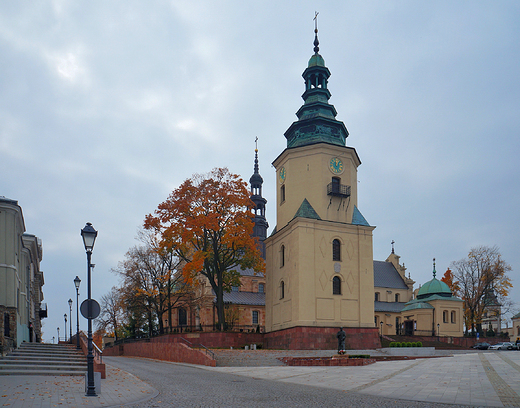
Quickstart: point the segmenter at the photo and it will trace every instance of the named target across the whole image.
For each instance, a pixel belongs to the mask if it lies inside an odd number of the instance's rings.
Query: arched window
[[[456,313],[455,311],[451,311],[451,323],[456,323]]]
[[[333,261],[341,261],[341,244],[339,240],[338,239],[334,239],[332,243],[332,249],[333,257]]]
[[[281,281],[280,284],[280,299],[283,299],[284,298],[285,286],[284,281]]]
[[[280,187],[280,204],[282,204],[285,200],[285,184]]]
[[[184,308],[180,308],[178,311],[178,321],[179,326],[186,326],[187,324],[187,313],[185,309]]]
[[[283,245],[281,245],[280,250],[280,267],[283,267],[285,263],[285,246]]]
[[[395,302],[399,302],[400,298],[399,293],[396,293],[395,296]]]
[[[448,323],[448,311],[443,311],[443,323]]]
[[[380,293],[378,292],[376,292],[375,295],[375,301],[379,301],[380,297]]]
[[[333,285],[333,295],[341,295],[341,279],[337,276],[335,276],[332,281]]]
[[[259,312],[255,310],[253,311],[252,312],[252,324],[258,324]]]

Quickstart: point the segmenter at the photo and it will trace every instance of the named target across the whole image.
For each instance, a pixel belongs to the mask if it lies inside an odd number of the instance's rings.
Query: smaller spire
[[[393,240],[391,241],[392,249],[391,253],[394,254],[395,254],[394,247],[395,241]]]
[[[315,23],[315,31],[314,50],[315,54],[318,54],[319,50],[319,44],[318,35],[317,19],[319,12],[315,11],[315,15],[314,19]]]
[[[436,263],[435,262],[435,258],[433,258],[433,278],[436,279],[436,271],[435,267]]]

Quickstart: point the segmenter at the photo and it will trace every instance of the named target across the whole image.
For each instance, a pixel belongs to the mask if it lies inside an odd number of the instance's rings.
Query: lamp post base
[[[101,373],[99,372],[94,372],[94,393],[87,393],[89,392],[88,385],[88,373],[85,373],[85,395],[88,396],[98,396],[101,392]]]

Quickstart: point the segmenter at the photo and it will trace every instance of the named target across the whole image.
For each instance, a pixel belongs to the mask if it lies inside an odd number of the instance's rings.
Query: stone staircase
[[[0,359],[0,375],[48,375],[55,376],[59,375],[78,376],[84,375],[87,370],[86,356],[79,350],[77,350],[75,345],[59,345],[40,343],[22,343],[19,348],[11,352],[6,356]]]

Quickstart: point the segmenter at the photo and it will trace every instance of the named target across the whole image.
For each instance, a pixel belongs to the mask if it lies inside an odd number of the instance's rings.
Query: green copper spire
[[[302,97],[305,103],[297,112],[298,121],[294,122],[284,134],[287,140],[287,148],[295,147],[323,142],[328,143],[345,146],[348,135],[348,131],[343,123],[335,119],[337,113],[333,105],[328,103],[331,95],[328,89],[328,79],[331,74],[326,66],[323,58],[319,53],[319,46],[317,22],[317,17],[318,13],[315,14],[315,27],[314,52],[309,61],[308,66],[302,75],[305,81],[305,91]]]

